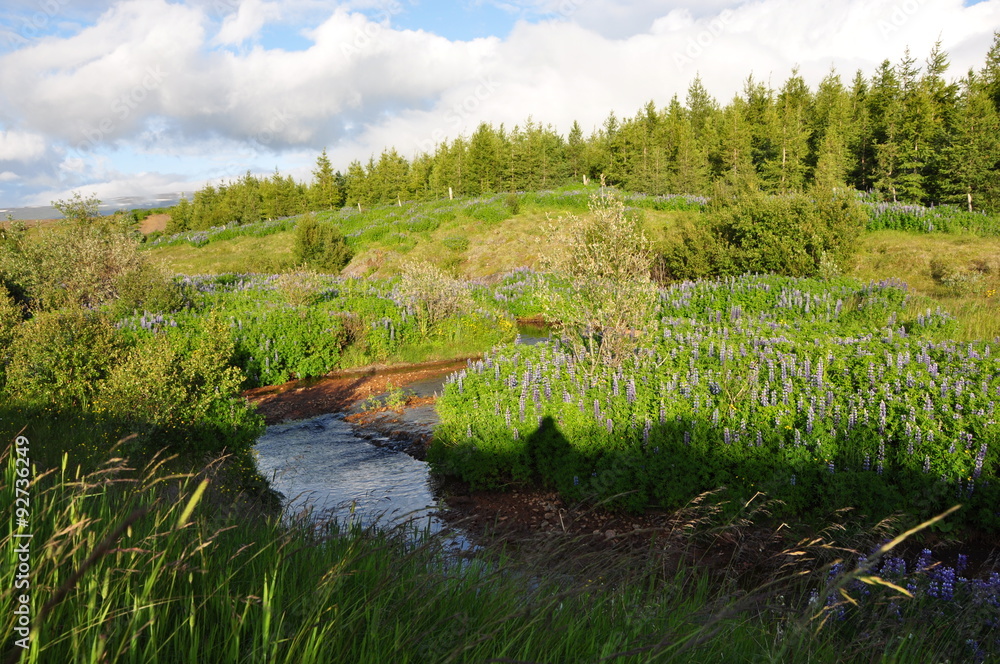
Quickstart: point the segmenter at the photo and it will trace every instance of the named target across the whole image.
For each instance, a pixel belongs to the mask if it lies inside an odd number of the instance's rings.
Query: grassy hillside
[[[522,267],[540,268],[541,258],[553,248],[552,230],[565,216],[586,214],[589,191],[579,190],[387,206],[360,211],[355,208],[319,213],[319,221],[339,224],[356,254],[343,273],[354,276],[388,277],[397,273],[401,262],[408,259],[433,263],[459,277],[480,278]],[[906,282],[914,293],[930,297],[964,321],[961,337],[990,338],[1000,335],[1000,317],[996,316],[1000,289],[1000,238],[966,233],[926,233],[878,229],[862,234],[852,263],[840,266],[844,274],[864,281],[894,278]],[[293,268],[294,218],[249,226],[191,232],[149,242],[149,251],[172,271],[185,274],[218,274],[232,272],[276,273]],[[679,228],[699,223],[698,203],[682,197],[651,197],[630,195],[629,206],[642,219],[648,236],[662,249],[677,241]]]

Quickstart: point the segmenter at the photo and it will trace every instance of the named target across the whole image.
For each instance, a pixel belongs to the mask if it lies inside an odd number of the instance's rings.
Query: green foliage
[[[182,305],[182,296],[174,290],[165,274],[150,263],[147,256],[140,252],[138,240],[133,234],[105,225],[84,225],[80,224],[47,230],[30,238],[23,230],[12,230],[0,244],[0,274],[10,290],[32,308],[52,310],[68,306],[82,306],[93,308],[110,305],[122,311],[146,307],[173,307]]]
[[[339,228],[329,223],[320,223],[315,215],[306,215],[300,218],[295,228],[294,260],[299,264],[307,265],[316,269],[337,275],[350,261],[353,254]]]
[[[59,407],[87,407],[92,400],[98,385],[120,358],[123,351],[123,344],[108,316],[94,312],[78,310],[40,312],[14,330],[10,362],[7,368],[6,393],[12,397],[31,403],[47,404]]]
[[[402,300],[416,316],[422,336],[426,337],[431,334],[435,327],[448,318],[459,315],[471,309],[472,302],[467,286],[430,264],[409,261],[403,263],[399,284],[397,290]]]
[[[841,264],[848,262],[856,246],[856,239],[865,228],[867,219],[864,209],[851,195],[816,191],[812,197],[801,194],[769,195],[744,191],[736,194],[720,189],[702,226],[683,229],[680,242],[666,250],[661,259],[667,277],[674,279],[688,279],[753,272],[800,276],[813,276],[819,273],[821,262],[825,260]]]
[[[660,292],[660,312],[647,324],[655,334],[619,367],[605,362],[592,371],[586,359],[562,345],[501,348],[451,379],[438,406],[442,422],[428,457],[437,469],[484,488],[539,479],[570,499],[606,500],[628,510],[679,507],[702,492],[725,486],[734,502],[747,501],[759,490],[783,502],[781,514],[822,516],[849,505],[876,521],[899,510],[921,520],[949,507],[957,492],[968,507],[955,516],[956,523],[994,531],[1000,523],[986,507],[997,499],[997,426],[992,412],[1000,389],[996,343],[934,343],[921,336],[949,324],[949,317],[929,312],[908,319],[906,287],[892,282],[860,286],[841,279],[816,281],[771,277],[745,277],[715,282],[685,283]]]
[[[171,452],[184,454],[188,458],[215,456],[225,452],[241,454],[248,451],[262,431],[262,420],[239,395],[244,375],[232,363],[236,348],[227,325],[210,318],[202,326],[198,336],[157,334],[141,339],[109,370],[106,378],[98,384],[94,405],[94,411],[112,417],[133,433],[141,434],[124,452],[154,453],[157,446],[167,446]]]
[[[6,368],[12,357],[13,343],[16,329],[23,319],[23,311],[12,298],[5,287],[0,282],[0,395],[4,387],[6,374]]]
[[[80,192],[74,192],[70,199],[66,200],[58,200],[53,202],[52,206],[58,210],[68,222],[85,225],[94,222],[100,215],[99,207],[101,202],[94,194],[84,198]]]

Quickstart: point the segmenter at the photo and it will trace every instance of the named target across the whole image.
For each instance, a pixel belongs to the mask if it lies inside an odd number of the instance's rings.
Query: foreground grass
[[[287,523],[271,518],[219,518],[203,500],[207,480],[196,477],[162,477],[154,464],[137,473],[121,460],[111,460],[104,469],[87,476],[76,475],[67,464],[31,483],[30,587],[14,593],[15,563],[5,566],[2,606],[5,634],[17,636],[19,593],[30,593],[31,648],[11,651],[17,661],[136,662],[294,662],[511,661],[651,661],[671,656],[671,661],[761,661],[760,655],[786,662],[786,644],[773,642],[769,627],[749,613],[716,618],[706,613],[719,598],[706,579],[695,574],[661,579],[655,569],[635,570],[612,585],[595,588],[589,579],[538,576],[513,567],[503,556],[459,562],[440,553],[438,540],[397,529],[389,532],[302,521]],[[4,504],[9,516],[18,469],[16,452],[5,458]],[[12,527],[0,542],[9,558],[20,541]]]
[[[169,475],[159,459],[135,471],[123,459],[112,459],[96,472],[81,475],[68,462],[19,486],[33,442],[24,441],[2,454],[4,528],[0,542],[7,560],[0,597],[7,661],[34,662],[445,662],[718,662],[960,661],[970,654],[967,621],[982,620],[982,606],[925,612],[882,601],[858,621],[836,619],[847,604],[839,590],[855,595],[860,572],[836,574],[826,586],[805,572],[818,539],[774,556],[774,577],[756,588],[741,588],[734,570],[669,564],[658,556],[622,556],[614,551],[582,558],[568,566],[551,562],[572,560],[576,542],[548,542],[533,559],[513,558],[498,547],[461,559],[446,554],[441,540],[406,526],[383,530],[301,519],[282,520],[257,513],[225,514],[205,475]],[[17,487],[30,495],[29,525],[18,525],[13,517]],[[736,538],[743,531],[729,523],[716,530],[715,539]],[[19,569],[18,547],[28,541],[28,569]],[[824,595],[809,604],[808,591],[819,587]],[[13,644],[24,635],[30,626],[27,650]],[[18,572],[31,583],[17,588]]]

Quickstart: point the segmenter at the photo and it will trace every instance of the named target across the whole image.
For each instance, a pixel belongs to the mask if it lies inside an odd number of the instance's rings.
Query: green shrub
[[[4,286],[0,282],[0,391],[2,391],[5,382],[6,368],[11,359],[14,336],[17,326],[21,323],[23,316],[23,310],[17,305]]]
[[[354,255],[339,228],[331,224],[320,224],[315,215],[310,214],[302,217],[295,226],[294,260],[298,264],[304,264],[319,270],[337,274],[348,264]]]
[[[11,358],[7,370],[7,393],[13,397],[34,403],[42,403],[60,407],[86,407],[92,399],[99,381],[103,379],[122,355],[122,341],[107,315],[85,310],[40,312],[17,328],[13,336]]]
[[[505,205],[513,216],[519,214],[521,207],[521,197],[515,193],[509,193],[505,198]]]
[[[745,190],[737,195],[719,190],[703,219],[705,224],[683,228],[680,243],[664,251],[661,259],[665,273],[674,279],[690,279],[751,273],[767,273],[801,277],[818,275],[823,265],[846,264],[853,253],[858,235],[865,229],[867,217],[865,210],[852,196],[816,191],[811,194],[768,195]]]
[[[130,451],[155,452],[149,445],[167,445],[171,451],[198,456],[247,451],[262,431],[262,420],[239,395],[243,377],[239,369],[232,365],[235,346],[227,327],[216,319],[208,319],[198,336],[155,334],[142,340],[124,356],[123,360],[110,369],[106,378],[98,386],[93,408],[98,412],[112,416],[140,435],[133,443]]]

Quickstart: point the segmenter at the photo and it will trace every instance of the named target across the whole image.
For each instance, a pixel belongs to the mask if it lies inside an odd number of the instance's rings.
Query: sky
[[[1000,0],[633,0],[461,0],[449,3],[420,0],[122,0],[5,0],[0,11],[0,209],[62,201],[76,192],[106,200],[127,196],[147,200],[237,178],[248,171],[262,175],[276,171],[309,182],[319,151],[326,149],[335,168],[345,171],[352,160],[366,161],[391,145],[408,158],[473,130],[482,121],[512,128],[530,118],[566,134],[574,119],[589,134],[613,111],[620,117],[634,116],[649,100],[663,108],[675,94],[682,100],[696,75],[722,105],[740,91],[749,74],[778,89],[796,67],[813,89],[833,68],[847,85],[859,69],[869,77],[885,58],[898,63],[907,48],[922,63],[937,40],[950,57],[949,76],[956,79],[981,66],[1000,24]]]

